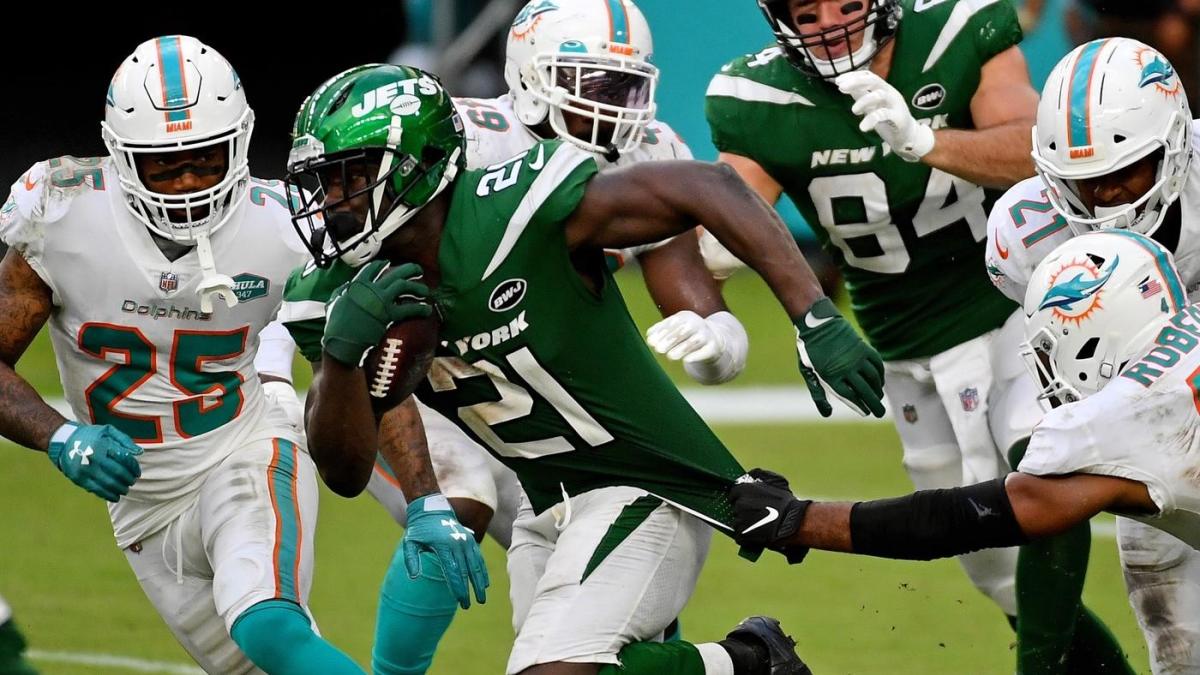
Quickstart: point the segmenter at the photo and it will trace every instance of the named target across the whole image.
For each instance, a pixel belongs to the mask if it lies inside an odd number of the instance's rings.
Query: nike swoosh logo
[[[996,512],[988,507],[982,507],[973,499],[968,499],[969,503],[972,505],[976,512],[978,517],[981,519],[992,516],[997,515]]]
[[[544,165],[544,145],[538,145],[538,155],[528,166],[533,170],[540,170]]]
[[[1001,258],[1007,260],[1009,256],[1009,250],[1002,247],[998,238],[994,240],[995,247],[997,251]]]
[[[807,313],[804,320],[806,327],[813,329],[817,328],[836,317],[828,317],[820,319],[816,318],[811,313]]]
[[[768,524],[776,520],[779,516],[779,512],[773,507],[765,507],[768,513],[764,518],[742,531],[742,535],[748,533],[760,527]]]

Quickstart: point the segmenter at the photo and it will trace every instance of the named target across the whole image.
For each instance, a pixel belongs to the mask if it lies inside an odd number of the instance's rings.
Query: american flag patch
[[[1139,289],[1143,298],[1149,298],[1159,293],[1163,290],[1161,284],[1155,279],[1148,277],[1139,284]]]

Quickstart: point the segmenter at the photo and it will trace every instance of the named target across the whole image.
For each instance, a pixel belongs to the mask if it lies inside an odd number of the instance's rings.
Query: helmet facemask
[[[868,4],[866,11],[860,16],[843,25],[833,27],[814,33],[802,33],[795,24],[788,0],[759,0],[759,6],[790,63],[809,76],[830,80],[842,74],[866,67],[896,32],[902,13],[898,0],[861,0]],[[832,59],[828,58],[831,50],[842,45],[847,45],[847,54]],[[856,49],[853,45],[853,37],[862,34],[862,41]]]
[[[655,94],[659,69],[644,61],[615,57],[555,53],[539,53],[533,59],[534,86],[529,88],[533,96],[548,106],[548,122],[558,136],[594,153],[606,154],[630,152],[641,143],[647,125],[654,120],[656,111]],[[581,134],[571,132],[566,114],[590,120],[590,128]]]
[[[455,178],[461,153],[457,148],[448,155],[435,146],[424,146],[421,159],[401,152],[395,146],[387,148],[357,148],[290,162],[287,184],[300,195],[300,204],[293,209],[293,223],[319,267],[327,267],[339,258],[351,266],[361,266],[377,255],[385,238],[414,216]],[[342,195],[334,201],[326,201],[334,185]],[[441,176],[434,186],[433,176]]]
[[[1047,196],[1056,210],[1063,214],[1075,234],[1113,228],[1131,230],[1148,236],[1153,234],[1161,224],[1168,208],[1178,197],[1185,183],[1191,152],[1189,135],[1190,121],[1172,119],[1171,132],[1175,138],[1172,144],[1155,143],[1108,173],[1120,171],[1152,155],[1157,154],[1154,183],[1138,198],[1131,202],[1115,206],[1099,206],[1089,209],[1080,195],[1080,181],[1099,176],[1083,176],[1068,178],[1055,175],[1053,167],[1034,152],[1035,166],[1040,177],[1051,189],[1047,191]]]

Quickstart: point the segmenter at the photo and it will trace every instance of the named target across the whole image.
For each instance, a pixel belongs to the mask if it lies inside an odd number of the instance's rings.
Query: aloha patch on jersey
[[[781,185],[842,269],[860,325],[886,360],[930,356],[1000,326],[1014,307],[991,286],[981,262],[989,207],[999,194],[926,165],[902,161],[876,134],[858,131],[859,117],[851,112],[853,100],[830,83],[806,76],[790,65],[773,42],[762,51],[733,60],[712,79],[706,97],[706,113],[717,150],[754,159]],[[896,39],[888,81],[903,95],[917,121],[933,128],[973,128],[970,106],[985,61],[1019,42],[1021,34],[1012,5],[999,0],[906,0]]]

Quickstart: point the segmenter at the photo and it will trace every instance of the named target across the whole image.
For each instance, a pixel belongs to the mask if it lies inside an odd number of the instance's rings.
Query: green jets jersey
[[[452,421],[516,472],[535,510],[539,512],[561,501],[563,496],[609,486],[636,486],[708,519],[728,525],[732,516],[725,492],[743,469],[693,410],[649,353],[598,250],[594,272],[601,281],[599,291],[590,290],[573,266],[562,223],[574,211],[597,167],[590,155],[558,141],[546,141],[500,165],[465,173],[456,182],[438,253],[440,281],[432,293],[442,318],[442,345],[417,396]],[[324,300],[354,273],[340,262],[327,270],[296,270],[287,286],[282,316],[308,359],[319,359]]]
[[[803,75],[787,61],[778,46],[731,61],[714,77],[707,92],[706,112],[715,145],[720,151],[751,158],[783,187],[842,269],[860,325],[886,361],[934,355],[999,326],[1016,307],[991,286],[982,262],[988,210],[999,194],[920,163],[908,163],[890,151],[876,134],[859,131],[860,117],[850,112],[854,100],[830,83]],[[1021,32],[1011,3],[1003,0],[903,0],[903,17],[897,30],[888,81],[899,91],[918,120],[935,128],[973,129],[970,101],[980,81],[981,66],[996,54],[1020,42]]]

